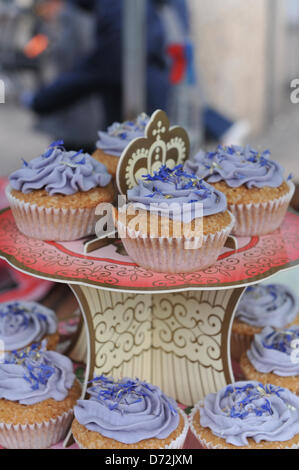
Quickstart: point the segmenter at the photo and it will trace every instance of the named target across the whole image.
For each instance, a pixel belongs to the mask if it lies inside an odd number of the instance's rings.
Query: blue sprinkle
[[[54,148],[50,148],[41,156],[44,158],[49,158],[52,154],[54,150]]]
[[[81,149],[73,155],[71,156],[71,160],[72,160],[78,156],[79,155],[83,153],[83,149]]]
[[[60,147],[64,145],[64,141],[63,140],[60,140],[52,142],[49,146],[51,148]]]

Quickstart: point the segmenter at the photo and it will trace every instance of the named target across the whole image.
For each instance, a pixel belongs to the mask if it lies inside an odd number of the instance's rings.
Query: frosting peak
[[[168,437],[177,427],[180,419],[175,401],[165,396],[159,388],[142,381],[125,378],[117,382],[112,379],[101,376],[95,378],[92,382],[92,386],[88,389],[90,400],[79,400],[74,410],[76,419],[89,430],[98,432],[102,435],[127,444],[135,443],[145,439],[154,438],[162,439]]]
[[[207,179],[208,182],[213,183],[221,181],[225,181],[227,185],[233,188],[245,185],[249,188],[261,188],[266,186],[273,187],[278,187],[283,183],[284,179],[283,175],[284,171],[279,163],[270,159],[270,151],[266,150],[260,153],[253,149],[249,145],[242,147],[233,145],[229,147],[220,146],[213,152],[207,152],[201,151],[195,155],[193,159],[188,160],[185,164],[186,170],[196,173],[199,177]]]
[[[123,151],[132,140],[144,136],[145,129],[149,121],[149,118],[144,112],[137,117],[135,121],[126,121],[122,123],[117,122],[108,127],[107,132],[98,131],[99,139],[96,144],[97,148],[103,150],[104,152],[114,156],[120,157]]]
[[[11,401],[15,401],[25,405],[31,405],[52,398],[58,401],[64,400],[68,394],[68,390],[72,387],[75,377],[71,360],[67,357],[60,354],[54,351],[46,351],[46,341],[43,341],[41,348],[39,350],[39,344],[35,344],[19,352],[9,353],[5,355],[4,363],[0,363],[0,397]]]
[[[81,191],[85,192],[97,187],[104,187],[108,185],[112,178],[104,165],[97,161],[88,154],[82,152],[66,151],[63,147],[63,141],[52,143],[45,153],[29,162],[23,161],[23,167],[11,174],[9,178],[12,188],[25,193],[29,193],[35,190],[44,189],[52,196],[58,194],[71,195]]]
[[[225,195],[194,175],[195,174],[189,174],[183,170],[182,165],[178,165],[172,169],[164,165],[153,175],[144,175],[143,180],[139,180],[138,185],[128,191],[128,201],[142,205],[146,210],[158,212],[163,216],[163,207],[165,206],[167,214],[170,218],[176,219],[180,219],[184,222],[189,222],[197,217],[212,215],[226,210],[227,206]],[[202,213],[198,213],[197,208],[202,206]]]
[[[17,301],[15,302],[8,302],[0,304],[0,338],[4,343],[4,347],[6,351],[11,351],[23,348],[33,342],[38,342],[46,335],[55,333],[57,329],[57,320],[55,312],[35,302]]]
[[[210,428],[213,434],[236,446],[248,446],[248,438],[252,438],[256,442],[267,441],[272,442],[289,440],[299,433],[299,397],[286,389],[269,384],[265,385],[254,381],[241,381],[225,387],[218,392],[209,394],[205,397],[203,405],[200,411],[200,422],[201,426]]]
[[[295,320],[299,312],[299,302],[295,293],[288,287],[282,284],[275,283],[277,284],[261,285],[248,287],[241,299],[236,314],[236,318],[240,321],[252,326],[260,327],[271,326],[278,328],[282,328],[291,323]]]

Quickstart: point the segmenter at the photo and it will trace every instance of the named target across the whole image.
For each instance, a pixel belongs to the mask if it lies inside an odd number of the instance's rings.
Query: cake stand
[[[156,273],[143,269],[132,262],[118,239],[111,239],[109,244],[89,254],[84,253],[84,240],[62,243],[41,241],[24,236],[17,228],[11,210],[7,209],[0,213],[0,256],[18,270],[39,278],[68,284],[74,293],[80,305],[84,322],[84,331],[76,348],[76,354],[86,354],[86,370],[84,391],[89,378],[101,374],[116,376],[136,377],[158,385],[166,393],[185,405],[192,405],[208,393],[216,391],[234,380],[230,357],[230,342],[231,328],[235,310],[245,287],[269,278],[279,271],[291,268],[299,264],[299,216],[288,212],[281,227],[270,235],[260,237],[238,238],[238,249],[224,248],[216,263],[207,269],[193,273],[178,274]]]

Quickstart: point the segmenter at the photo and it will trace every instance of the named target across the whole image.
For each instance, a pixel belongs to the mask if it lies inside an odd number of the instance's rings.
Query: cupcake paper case
[[[288,329],[284,329],[277,331],[271,327],[264,328],[261,333],[255,335],[251,345],[248,351],[242,354],[240,362],[240,366],[243,374],[246,379],[259,381],[265,384],[268,383],[286,388],[298,394],[299,390],[299,349],[296,349],[296,344],[299,344],[299,326],[295,326]]]
[[[27,236],[39,239],[64,241],[75,240],[94,233],[97,219],[95,209],[99,203],[112,202],[115,196],[113,185],[105,166],[93,159],[90,155],[79,152],[67,152],[63,147],[63,142],[54,142],[44,154],[28,162],[23,162],[23,167],[9,176],[10,185],[5,189],[18,229]]]
[[[255,334],[260,333],[263,328],[267,326],[271,326],[277,329],[299,324],[299,300],[295,292],[289,287],[283,284],[275,283],[273,284],[264,284],[248,287],[241,298],[232,326],[231,345],[231,351],[232,357],[236,360],[240,360],[241,355],[248,350]]]
[[[299,397],[287,389],[269,384],[265,385],[255,381],[240,381],[222,388],[219,392],[208,394],[203,401],[195,406],[190,416],[190,427],[192,432],[199,441],[203,448],[214,449],[299,449]]]
[[[92,386],[88,389],[90,400],[79,400],[74,410],[75,419],[72,425],[73,435],[80,448],[101,449],[178,449],[183,447],[188,428],[188,422],[185,414],[179,410],[174,400],[164,395],[158,387],[144,382],[125,378],[119,381],[101,376],[95,378],[92,382]]]
[[[119,234],[128,253],[137,264],[147,269],[160,272],[190,272],[206,268],[216,261],[234,224],[234,218],[227,209],[225,195],[198,178],[183,171],[181,164],[172,169],[164,165],[153,175],[145,175],[136,187],[128,191],[128,204],[114,214]],[[138,214],[137,219],[129,214]],[[138,223],[136,228],[136,219]]]
[[[145,128],[149,121],[149,117],[145,113],[141,113],[134,121],[126,121],[122,123],[117,122],[108,127],[107,132],[99,131],[99,138],[96,144],[97,149],[92,156],[107,167],[109,173],[115,178],[119,159],[122,153],[130,142],[135,139],[144,136]]]
[[[224,192],[227,196],[228,208],[236,218],[233,234],[240,236],[262,235],[273,232],[280,226],[287,210],[295,189],[294,185],[289,179],[285,180],[283,176],[284,171],[279,163],[269,158],[270,154],[268,150],[260,153],[249,147],[232,146],[228,147],[218,146],[215,152],[207,152],[200,151],[192,160],[188,160],[185,165],[186,170],[193,172],[205,179],[217,189]]]
[[[57,318],[54,311],[36,302],[22,301],[17,301],[13,302],[7,302],[0,304],[0,339],[3,343],[5,352],[23,349],[33,343],[39,342],[45,339],[47,340],[47,349],[55,349],[58,343],[59,338],[59,334],[57,330]]]
[[[12,353],[6,354],[4,363],[0,363],[0,445],[6,448],[15,449],[31,449],[48,448],[63,439],[72,422],[73,416],[73,408],[81,393],[81,388],[75,377],[70,359],[54,351],[46,351],[43,346],[41,351],[35,345],[18,353]]]

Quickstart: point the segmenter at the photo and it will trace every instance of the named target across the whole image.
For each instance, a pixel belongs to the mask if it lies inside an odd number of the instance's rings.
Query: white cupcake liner
[[[243,236],[264,235],[275,231],[281,224],[285,215],[295,190],[295,185],[291,182],[288,182],[289,192],[279,198],[266,202],[250,204],[229,204],[228,208],[235,217],[236,221],[235,225],[232,231],[232,235]]]
[[[178,238],[154,237],[146,236],[134,230],[128,228],[118,220],[116,222],[119,234],[126,250],[130,257],[139,265],[144,268],[158,272],[180,273],[185,272],[192,272],[207,268],[216,262],[228,236],[233,228],[235,221],[231,213],[231,223],[223,229],[213,234],[203,235],[202,238],[192,238],[188,239],[185,237]],[[185,248],[189,243],[198,248],[192,249]]]
[[[6,187],[6,195],[12,210],[18,229],[26,236],[42,240],[46,240],[67,241],[76,240],[95,233],[95,226],[99,217],[95,215],[95,208],[86,209],[78,208],[48,208],[22,201],[14,197],[11,193],[11,186]]]
[[[72,409],[55,418],[52,418],[51,420],[33,424],[18,424],[16,425],[0,422],[0,446],[9,449],[44,449],[48,448],[62,440],[67,433],[73,418],[73,411]]]
[[[173,441],[169,444],[164,447],[160,447],[159,449],[182,449],[184,445],[187,435],[189,428],[189,421],[187,416],[185,412],[180,409],[178,409],[179,413],[183,418],[184,422],[184,427],[182,433]],[[85,449],[75,437],[73,436],[74,439],[76,443],[80,449]],[[137,447],[135,448],[138,448],[138,444],[137,442]]]
[[[243,352],[245,352],[249,349],[253,339],[254,335],[250,335],[240,334],[232,332],[231,337],[231,355],[234,360],[239,361]]]
[[[224,440],[223,445],[217,445],[213,444],[205,439],[202,438],[197,432],[195,428],[193,423],[194,417],[197,411],[201,410],[200,409],[203,405],[203,401],[199,401],[194,407],[188,418],[189,422],[189,426],[190,430],[195,438],[197,439],[202,447],[206,449],[230,449],[230,448],[226,446],[226,442]],[[290,449],[298,449],[299,447],[299,441],[298,443],[288,447],[288,446],[282,448],[287,450]],[[238,446],[235,446],[236,449],[238,449]],[[250,449],[250,447],[247,448]]]

